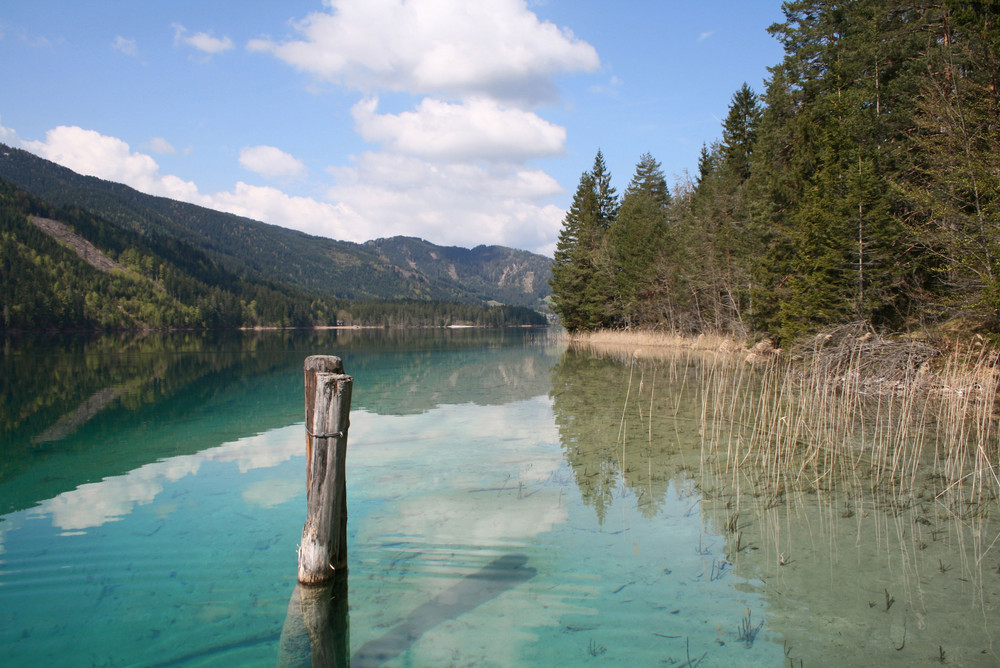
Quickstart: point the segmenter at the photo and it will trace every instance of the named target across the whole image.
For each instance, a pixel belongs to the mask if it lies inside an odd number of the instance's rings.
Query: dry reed
[[[1000,447],[995,409],[998,391],[997,352],[980,345],[955,345],[945,351],[920,342],[885,339],[860,323],[836,328],[781,355],[768,353],[766,345],[751,350],[722,336],[687,337],[655,332],[600,332],[572,337],[571,345],[617,356],[623,361],[639,358],[698,358],[696,380],[701,401],[702,467],[717,467],[734,490],[744,481],[773,505],[792,489],[828,490],[868,488],[885,508],[898,511],[910,506],[915,498],[929,493],[961,517],[979,513],[1000,494]],[[624,442],[619,455],[624,460]]]

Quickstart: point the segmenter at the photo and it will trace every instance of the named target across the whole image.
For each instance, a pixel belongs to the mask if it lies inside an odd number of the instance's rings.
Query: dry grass
[[[574,347],[604,354],[626,355],[640,359],[662,359],[670,357],[682,350],[731,355],[748,355],[748,349],[745,343],[720,334],[703,334],[696,337],[674,333],[646,330],[600,330],[592,332],[579,332],[566,335],[570,344]]]
[[[998,397],[997,351],[976,343],[941,349],[922,343],[884,339],[860,323],[834,329],[782,355],[762,343],[752,349],[721,336],[686,337],[656,332],[602,332],[571,337],[571,345],[626,359],[700,356],[697,386],[701,401],[702,469],[718,478],[728,478],[733,486],[751,485],[754,494],[776,502],[793,489],[862,491],[875,494],[886,508],[903,509],[929,494],[961,516],[977,515],[1000,494],[1000,440],[995,409]]]

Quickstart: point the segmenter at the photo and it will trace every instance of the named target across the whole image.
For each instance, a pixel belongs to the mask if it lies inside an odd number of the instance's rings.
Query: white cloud
[[[196,185],[173,175],[162,175],[154,159],[147,154],[132,152],[128,144],[122,140],[78,127],[61,126],[47,132],[45,141],[21,142],[24,148],[38,155],[83,174],[122,183],[148,194],[163,196],[240,215],[270,223],[338,239],[365,241],[362,235],[377,229],[376,225],[360,220],[346,207],[309,198],[291,196],[275,188],[253,186],[238,181],[231,191],[209,195],[200,193]]]
[[[291,155],[273,146],[261,145],[260,146],[246,147],[240,151],[239,162],[246,169],[267,177],[278,177],[295,176],[305,172],[305,166],[302,162]]]
[[[153,152],[165,155],[171,155],[176,154],[176,150],[169,141],[161,137],[153,137],[149,142],[149,147]]]
[[[699,43],[703,42],[709,38],[713,35],[715,31],[704,31],[699,34],[697,41]]]
[[[11,128],[8,128],[0,124],[0,142],[9,146],[17,147],[22,143],[15,130]],[[0,122],[2,122],[1,118]]]
[[[47,132],[45,141],[33,141],[23,142],[24,148],[36,154],[80,173],[126,184],[143,192],[188,201],[197,201],[197,187],[191,182],[184,181],[175,176],[164,176],[159,173],[159,167],[153,158],[146,154],[131,151],[127,143],[119,139],[75,126],[59,126]]]
[[[326,200],[291,195],[279,189],[237,182],[231,190],[212,194],[200,193],[197,186],[174,175],[162,175],[155,160],[147,154],[132,151],[126,141],[77,127],[61,126],[47,132],[45,141],[20,142],[25,149],[81,173],[125,184],[149,194],[163,196],[334,239],[360,242],[399,234],[422,237],[439,244],[466,246],[495,243],[551,255],[564,212],[546,201],[564,190],[548,173],[512,162],[495,161],[481,164],[434,162],[415,156],[369,151],[354,159],[354,164],[329,169],[336,182],[327,192]]]
[[[233,49],[234,45],[231,39],[227,36],[220,39],[215,37],[209,33],[201,32],[188,36],[186,29],[183,25],[174,23],[172,26],[175,32],[174,41],[175,45],[179,45],[183,44],[194,48],[199,51],[209,55],[218,54]]]
[[[606,84],[595,84],[588,87],[588,91],[594,94],[605,95],[613,97],[617,97],[619,90],[623,84],[622,80],[616,76],[612,76]]]
[[[514,165],[435,164],[416,157],[370,152],[356,158],[355,166],[331,169],[338,182],[328,193],[328,199],[339,202],[363,221],[361,230],[366,238],[391,236],[399,234],[417,236],[439,243],[470,247],[481,244],[498,244],[551,254],[564,211],[544,201],[563,190],[561,186],[545,172]]]
[[[112,44],[112,49],[130,57],[136,57],[138,54],[138,49],[136,39],[128,39],[118,34]]]
[[[515,108],[505,108],[492,100],[474,99],[457,105],[425,97],[415,110],[398,114],[377,114],[377,99],[369,98],[358,103],[352,111],[358,131],[365,140],[381,144],[386,149],[393,152],[425,157],[458,160],[523,160],[561,154],[567,137],[565,129],[548,122],[534,113]]]
[[[378,226],[361,219],[348,207],[341,203],[335,204],[306,197],[292,196],[276,188],[250,185],[239,181],[231,191],[217,193],[205,199],[204,205],[257,220],[339,240],[365,241],[373,237],[366,235]]]
[[[46,37],[39,35],[34,35],[27,33],[23,28],[20,32],[20,38],[22,42],[33,48],[49,48],[53,46],[53,42]]]
[[[542,21],[519,0],[328,0],[332,11],[312,13],[295,26],[302,38],[279,42],[266,38],[253,40],[246,46],[251,50],[271,53],[288,64],[321,78],[368,92],[378,88],[400,91],[482,96],[535,103],[555,98],[551,75],[562,72],[596,70],[600,64],[596,50],[589,44],[574,37],[570,31]]]

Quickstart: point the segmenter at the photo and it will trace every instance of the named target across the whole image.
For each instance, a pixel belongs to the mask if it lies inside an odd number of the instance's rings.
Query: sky
[[[404,234],[449,247],[497,244],[552,256],[565,213],[581,177],[601,149],[619,194],[625,189],[642,154],[651,153],[672,186],[696,171],[701,147],[718,139],[733,93],[745,82],[762,93],[768,71],[782,59],[782,48],[765,30],[783,17],[779,0],[275,0],[174,0],[167,2],[48,0],[5,0],[0,6],[0,140],[85,174],[123,183],[147,193],[182,200],[321,236],[358,242]]]

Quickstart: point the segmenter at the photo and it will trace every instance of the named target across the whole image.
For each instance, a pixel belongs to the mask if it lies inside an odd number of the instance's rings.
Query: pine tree
[[[916,121],[912,136],[912,152],[916,157],[907,173],[896,180],[910,208],[908,222],[913,235],[927,247],[936,260],[935,302],[927,305],[947,316],[955,312],[972,314],[996,328],[1000,325],[1000,178],[996,169],[1000,161],[1000,29],[1000,6],[988,3],[950,1],[925,16],[926,33],[931,36],[926,47],[926,71],[916,103]]]
[[[641,301],[650,296],[651,288],[660,265],[662,253],[667,243],[667,216],[671,199],[660,164],[648,152],[639,159],[634,176],[624,194],[616,223],[610,229],[611,256],[615,269],[615,284],[617,299],[617,315],[625,326],[635,326],[649,320],[649,316],[644,317]]]
[[[757,137],[757,126],[759,122],[761,111],[757,95],[745,82],[733,96],[728,115],[723,125],[722,138],[723,156],[727,169],[731,170],[741,183],[750,176],[752,156]]]
[[[616,189],[611,186],[611,176],[607,169],[603,154],[599,148],[595,158],[594,164],[590,173],[593,179],[597,202],[596,214],[599,227],[605,230],[614,223],[618,215],[619,203],[616,193]]]
[[[594,329],[609,323],[610,283],[610,264],[607,260],[604,245],[605,230],[601,226],[600,198],[593,172],[585,172],[581,178],[570,209],[567,213],[557,243],[550,282],[554,307],[564,326],[570,331]]]

